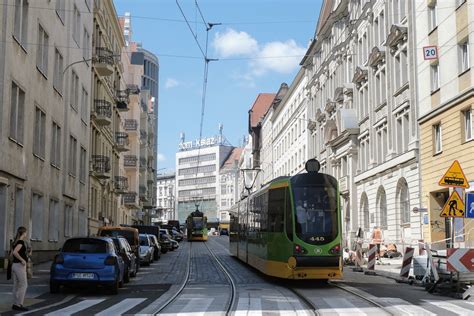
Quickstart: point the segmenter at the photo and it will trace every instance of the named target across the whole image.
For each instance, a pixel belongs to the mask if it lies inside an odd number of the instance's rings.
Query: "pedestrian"
[[[372,240],[372,244],[375,244],[377,248],[377,254],[376,252],[377,259],[380,259],[380,247],[383,240],[382,232],[379,226],[375,226],[372,232],[371,238]]]
[[[13,245],[13,262],[12,267],[13,289],[13,297],[14,301],[12,307],[13,310],[20,311],[27,311],[27,308],[23,306],[25,296],[27,288],[27,273],[28,251],[27,244],[25,241],[27,237],[27,229],[22,226],[17,229],[17,231]]]

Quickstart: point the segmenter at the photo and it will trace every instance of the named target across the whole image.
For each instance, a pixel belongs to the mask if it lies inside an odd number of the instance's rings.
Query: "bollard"
[[[353,269],[354,272],[363,272],[363,267],[362,269],[363,261],[362,250],[361,246],[361,242],[358,241],[356,247],[356,255],[355,266]]]
[[[375,266],[375,260],[377,248],[375,244],[370,244],[369,247],[368,256],[368,260],[367,269],[364,273],[364,274],[369,275],[374,275],[376,274],[374,270]]]
[[[402,267],[400,273],[400,277],[404,278],[408,278],[414,252],[414,248],[408,247],[407,247],[404,254],[403,259]]]

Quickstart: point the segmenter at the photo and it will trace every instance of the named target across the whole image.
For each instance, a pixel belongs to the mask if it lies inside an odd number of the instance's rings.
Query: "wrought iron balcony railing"
[[[136,155],[125,155],[124,158],[124,167],[136,167],[137,165],[137,160],[138,160]]]
[[[110,162],[110,158],[106,156],[98,155],[93,155],[92,158],[92,170],[97,177],[102,178],[108,178],[110,177],[109,173],[111,169]]]
[[[124,125],[124,129],[128,131],[136,131],[138,128],[138,121],[135,119],[125,119]]]

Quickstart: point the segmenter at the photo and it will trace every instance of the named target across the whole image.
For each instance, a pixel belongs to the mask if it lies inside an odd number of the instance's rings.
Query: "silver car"
[[[154,256],[154,247],[149,235],[147,234],[141,234],[139,235],[140,241],[140,263],[145,265],[149,265],[153,262]]]

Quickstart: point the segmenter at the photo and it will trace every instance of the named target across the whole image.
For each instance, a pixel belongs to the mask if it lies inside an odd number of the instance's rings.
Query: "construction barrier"
[[[362,268],[364,261],[362,251],[362,241],[358,241],[356,244],[356,253],[355,266],[353,269],[354,272],[363,272],[363,268]]]
[[[404,278],[408,278],[414,253],[414,248],[410,247],[406,247],[405,253],[403,257],[403,261],[402,266],[400,273],[400,277]]]
[[[364,273],[368,275],[375,275],[375,270],[374,272],[375,266],[376,254],[377,250],[377,246],[374,244],[370,244],[369,247],[368,256],[368,260],[367,269]]]

